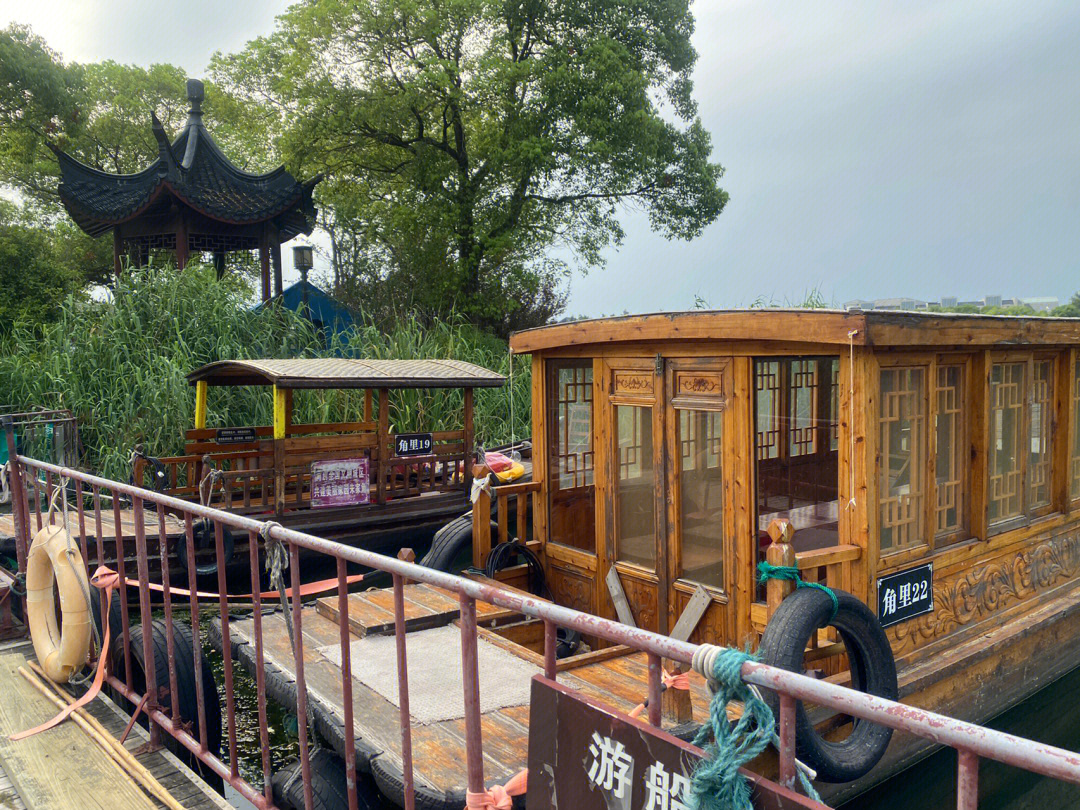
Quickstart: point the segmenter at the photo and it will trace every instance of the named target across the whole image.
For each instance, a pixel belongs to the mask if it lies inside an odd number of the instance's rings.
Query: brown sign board
[[[529,730],[527,807],[555,810],[690,810],[690,777],[704,751],[644,722],[628,716],[538,674],[532,681]],[[826,810],[824,806],[743,768],[743,773],[752,784],[752,800],[755,810]]]

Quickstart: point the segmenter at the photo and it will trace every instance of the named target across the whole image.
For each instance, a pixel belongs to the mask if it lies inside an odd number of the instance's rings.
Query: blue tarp
[[[298,281],[283,290],[280,299],[281,304],[288,309],[299,312],[303,309],[305,288],[306,286],[308,317],[316,327],[324,330],[328,346],[333,335],[344,331],[357,324],[358,316],[356,312],[318,287],[308,282]],[[265,306],[261,302],[255,309]]]

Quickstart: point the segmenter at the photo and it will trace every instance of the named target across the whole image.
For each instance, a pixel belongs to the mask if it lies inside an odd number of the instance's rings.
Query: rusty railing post
[[[978,802],[978,776],[979,758],[974,752],[963,749],[957,749],[958,757],[957,806],[958,810],[977,810]]]
[[[461,645],[466,741],[467,789],[469,793],[480,794],[485,792],[481,723],[478,665],[477,655],[478,651],[476,601],[464,593],[459,593],[460,613]]]
[[[415,791],[411,728],[411,722],[407,662],[407,646],[404,601],[404,578],[398,574],[393,574],[395,628],[399,705],[399,718],[402,742],[402,761],[404,810],[415,810]],[[415,560],[415,553],[410,549],[402,549],[398,558],[411,562]]]
[[[3,416],[2,421],[9,461],[9,480],[11,492],[13,519],[15,527],[18,572],[25,575],[29,542],[29,522],[25,488],[23,482],[21,465],[18,458],[14,425],[11,416]],[[23,615],[26,615],[24,602]]]

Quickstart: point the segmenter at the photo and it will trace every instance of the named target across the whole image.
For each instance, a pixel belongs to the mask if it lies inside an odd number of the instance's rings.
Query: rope
[[[763,560],[758,563],[759,579],[759,584],[763,584],[770,579],[793,581],[797,588],[814,588],[822,591],[828,595],[832,602],[832,610],[829,618],[830,622],[834,620],[839,609],[839,601],[834,591],[827,586],[820,583],[808,582],[802,579],[796,566],[775,566]]]
[[[513,797],[525,795],[527,791],[527,781],[528,771],[525,769],[517,773],[504,785],[497,785],[480,793],[466,792],[466,810],[512,810],[513,804]]]
[[[703,646],[695,653],[693,666],[709,680],[710,688],[715,687],[709,717],[693,741],[695,745],[704,747],[706,756],[698,765],[692,776],[692,806],[700,810],[752,810],[750,784],[740,772],[741,767],[759,755],[768,745],[771,739],[774,720],[769,706],[751,691],[741,678],[741,667],[747,660],[757,660],[750,654],[739,650]],[[743,703],[743,714],[733,724],[728,721],[727,706],[732,700]],[[708,661],[699,661],[701,650],[715,654],[706,656]]]
[[[669,688],[679,690],[689,690],[690,686],[689,675],[689,671],[674,674],[669,672],[665,669],[661,668],[661,693]],[[629,716],[633,718],[638,718],[650,704],[648,698],[645,701],[637,705],[629,712]]]
[[[741,668],[746,661],[757,661],[756,657],[747,652],[705,644],[700,646],[693,655],[692,668],[704,676],[713,695],[709,718],[699,731],[692,743],[705,747],[706,759],[702,760],[692,776],[693,807],[697,810],[751,810],[749,783],[738,770],[762,752],[771,741],[779,749],[772,711],[756,687],[742,681]],[[821,802],[820,796],[812,784],[803,764],[796,759],[796,774],[805,794],[814,801]],[[743,704],[742,716],[733,724],[728,720],[727,705],[734,700]]]
[[[260,529],[259,534],[265,543],[266,551],[266,565],[271,585],[277,590],[290,642],[290,649],[294,658],[294,673],[296,670],[296,647],[292,611],[284,583],[283,571],[289,567],[288,555],[283,544],[270,534],[272,528],[281,526],[277,522],[267,521]],[[305,683],[307,720],[310,745],[309,750],[309,759],[320,749],[319,739],[315,732],[314,706],[310,693]],[[284,787],[283,792],[287,793],[300,770],[297,771]],[[301,598],[297,593],[293,599]]]

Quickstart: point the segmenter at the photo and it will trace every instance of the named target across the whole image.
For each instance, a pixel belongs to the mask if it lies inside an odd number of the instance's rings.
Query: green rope
[[[751,810],[750,787],[739,769],[762,752],[771,741],[774,721],[772,712],[767,704],[751,690],[741,677],[741,666],[748,660],[756,660],[753,655],[736,649],[725,649],[716,656],[711,677],[717,687],[710,706],[710,717],[695,737],[694,744],[705,747],[706,756],[693,773],[691,807],[695,810]],[[733,724],[728,721],[727,706],[730,701],[741,701],[744,707],[741,717]]]
[[[759,584],[763,584],[770,579],[786,580],[795,582],[797,588],[808,587],[818,589],[826,593],[832,601],[833,608],[829,619],[830,623],[834,619],[839,609],[839,601],[833,590],[827,586],[819,583],[807,582],[802,579],[796,566],[775,566],[763,560],[758,563]]]

